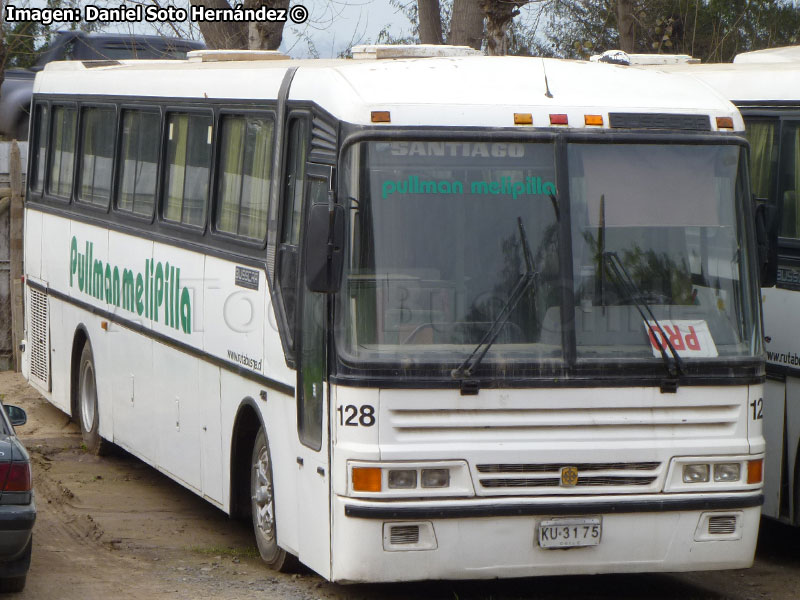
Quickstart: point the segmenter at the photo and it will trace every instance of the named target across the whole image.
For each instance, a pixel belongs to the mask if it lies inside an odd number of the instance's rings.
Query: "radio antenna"
[[[542,66],[546,90],[545,95],[548,98],[553,98],[553,95],[550,90],[547,76],[546,72],[545,63],[544,59],[542,59]]]

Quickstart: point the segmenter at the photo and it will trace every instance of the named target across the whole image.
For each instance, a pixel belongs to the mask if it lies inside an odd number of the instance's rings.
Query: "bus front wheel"
[[[87,450],[98,455],[106,454],[110,444],[99,435],[99,416],[95,370],[91,346],[87,340],[81,354],[79,366],[78,401],[78,419],[84,444]]]
[[[265,433],[263,427],[259,429],[254,443],[251,460],[250,492],[253,527],[259,552],[264,562],[271,568],[281,572],[291,571],[296,562],[294,557],[278,546],[277,542],[274,491],[272,473],[271,459]]]

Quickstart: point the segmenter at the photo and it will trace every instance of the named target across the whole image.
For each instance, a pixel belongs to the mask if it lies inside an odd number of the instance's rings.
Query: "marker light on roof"
[[[565,114],[550,114],[549,116],[551,125],[568,125],[568,116]]]
[[[374,123],[391,123],[390,111],[371,111],[371,121]]]
[[[603,126],[603,119],[602,115],[590,115],[586,114],[585,117],[585,125],[590,126]]]
[[[730,117],[717,117],[716,119],[717,129],[733,129],[733,119]]]
[[[514,113],[514,125],[533,125],[532,113]]]

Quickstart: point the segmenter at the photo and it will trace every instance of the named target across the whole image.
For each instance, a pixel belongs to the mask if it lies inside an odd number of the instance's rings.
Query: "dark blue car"
[[[25,411],[17,407],[9,405],[0,410],[0,592],[16,592],[24,589],[27,573],[30,565],[32,548],[32,531],[36,516],[36,512],[32,488],[32,476],[29,455],[15,434],[14,426],[23,425],[26,421]]]

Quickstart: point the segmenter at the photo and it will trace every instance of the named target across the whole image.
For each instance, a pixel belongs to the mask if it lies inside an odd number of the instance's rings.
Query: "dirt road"
[[[234,599],[275,599],[396,600],[409,598],[429,600],[514,600],[526,598],[679,599],[792,600],[800,598],[800,531],[766,521],[762,527],[756,566],[751,570],[668,575],[596,576],[479,582],[433,582],[413,584],[341,586],[328,583],[309,571],[290,575],[274,574],[260,564],[248,524],[230,520],[226,515],[140,461],[120,450],[115,456],[99,458],[83,451],[77,426],[33,391],[18,374],[0,372],[0,393],[6,403],[19,405],[28,412],[28,423],[17,430],[32,455],[38,517],[34,532],[33,560],[25,591],[13,598],[43,600]]]

